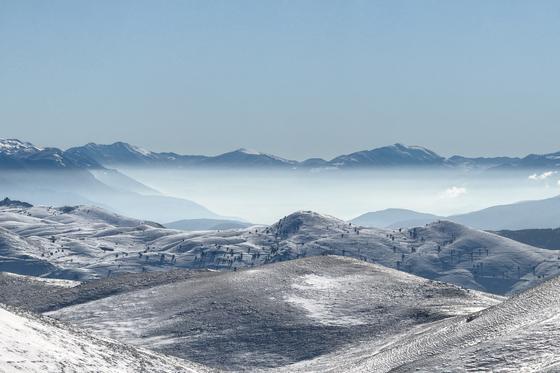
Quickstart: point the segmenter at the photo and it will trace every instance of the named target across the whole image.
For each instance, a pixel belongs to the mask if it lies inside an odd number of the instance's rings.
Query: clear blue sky
[[[51,1],[0,0],[0,137],[16,137],[40,144],[66,147],[91,141],[104,143],[123,140],[155,150],[171,150],[183,153],[215,154],[240,147],[253,148],[296,159],[317,156],[327,157],[397,142],[427,146],[444,155],[512,155],[560,150],[560,1],[330,1],[324,0],[186,1]]]

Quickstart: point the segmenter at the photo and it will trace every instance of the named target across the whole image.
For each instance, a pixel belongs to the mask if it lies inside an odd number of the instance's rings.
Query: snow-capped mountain
[[[340,156],[333,159],[329,162],[332,165],[341,168],[372,167],[416,166],[443,166],[445,158],[428,149],[418,146],[408,146],[398,143],[393,145],[365,151],[362,151]]]
[[[213,157],[209,157],[200,162],[200,166],[240,167],[287,167],[296,165],[298,162],[289,160],[276,156],[252,150],[242,148],[231,152],[226,153]]]
[[[17,158],[21,158],[40,152],[42,149],[39,148],[30,143],[20,141],[16,139],[0,139],[0,153]]]
[[[398,143],[388,146],[341,155],[330,160],[319,158],[311,158],[300,162],[279,157],[271,154],[243,148],[215,156],[191,155],[183,155],[172,152],[155,152],[123,142],[117,142],[109,145],[91,143],[64,151],[54,148],[40,148],[28,143],[13,139],[0,139],[0,169],[33,167],[61,168],[68,167],[91,169],[100,169],[104,167],[180,167],[265,168],[334,169],[378,168],[393,167],[431,167],[451,169],[456,168],[464,170],[544,170],[560,168],[560,152],[540,155],[532,154],[523,158],[509,157],[465,157],[457,155],[446,158],[429,149],[419,146],[410,146]]]
[[[186,158],[194,158],[187,156],[181,156],[174,153],[157,153],[132,145],[122,142],[117,142],[112,144],[106,145],[90,143],[83,146],[70,148],[65,153],[70,157],[77,159],[92,159],[105,166],[116,166],[120,165],[137,166],[163,165],[167,162],[172,163],[176,163],[180,161],[186,161]]]
[[[92,204],[108,206],[112,209],[145,219],[168,221],[184,219],[215,218],[223,218],[195,202],[185,199],[168,197],[114,169],[108,169],[89,156],[96,154],[78,151],[65,152],[56,148],[40,148],[28,143],[13,139],[7,140],[0,140],[0,172],[0,191],[0,197],[10,196],[36,204],[60,205],[69,204]],[[120,143],[117,148],[143,157],[154,158],[152,153]]]
[[[121,142],[108,145],[103,145],[91,143],[84,146],[71,148],[64,152],[70,157],[74,159],[80,159],[84,157],[88,159],[93,159],[100,164],[106,166],[165,167],[264,167],[289,166],[297,164],[297,162],[288,160],[272,155],[246,149],[241,149],[215,156],[181,155],[169,152],[159,153],[146,150],[136,146]]]
[[[20,141],[15,139],[0,139],[0,169],[8,169],[12,170],[25,169],[29,169],[34,170],[39,169],[43,170],[62,169],[79,169],[85,167],[102,167],[92,159],[75,159],[66,155],[62,150],[55,148],[39,148],[29,143]]]

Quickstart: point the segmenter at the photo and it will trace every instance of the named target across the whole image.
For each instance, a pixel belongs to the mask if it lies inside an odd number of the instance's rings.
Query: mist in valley
[[[559,175],[546,173],[534,175],[525,170],[516,172],[488,171],[483,172],[448,170],[421,169],[341,170],[322,170],[318,171],[300,170],[240,169],[233,170],[215,169],[150,169],[128,168],[121,172],[168,196],[190,199],[223,216],[240,218],[255,223],[269,224],[286,215],[298,210],[311,210],[348,220],[366,212],[392,208],[403,208],[445,216],[473,211],[496,205],[552,197],[560,194]]]

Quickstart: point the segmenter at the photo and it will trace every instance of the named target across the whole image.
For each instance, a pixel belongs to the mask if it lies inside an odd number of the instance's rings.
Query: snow
[[[442,220],[412,229],[376,229],[359,227],[330,216],[302,210],[287,216],[272,225],[217,232],[182,232],[113,214],[98,208],[83,206],[66,208],[14,205],[0,207],[0,265],[12,265],[15,272],[60,278],[86,278],[107,277],[119,272],[165,271],[174,268],[215,268],[224,272],[206,272],[154,286],[104,295],[48,314],[102,336],[217,368],[243,370],[274,368],[281,372],[495,371],[552,371],[560,366],[560,296],[559,259],[557,251],[534,248],[509,239]],[[68,354],[68,367],[80,360],[80,370],[88,370],[88,363],[119,349],[104,350],[80,334],[56,323],[56,331],[31,327],[53,343],[40,350],[43,343],[11,315],[0,316],[0,360],[0,365],[24,371],[36,371],[35,362],[43,361],[48,370],[64,348],[83,353],[80,343],[87,343],[88,359]],[[104,359],[117,367],[112,371],[129,371],[129,360],[121,357]],[[15,346],[1,341],[12,340],[18,330],[33,336]],[[500,294],[515,294],[508,300],[466,288],[491,291]],[[75,284],[47,280],[44,289]],[[41,290],[39,285],[27,293]],[[5,319],[12,327],[2,326]]]
[[[43,150],[31,144],[26,142],[22,142],[16,139],[4,139],[0,138],[0,152],[11,156],[28,155],[36,153]]]
[[[342,350],[356,343],[387,338],[416,325],[477,311],[499,303],[503,298],[458,288],[452,285],[431,281],[377,265],[343,257],[321,256],[283,262],[247,270],[209,274],[147,289],[129,292],[61,309],[49,315],[120,341],[171,354],[212,367],[236,371],[283,365],[313,358],[324,353]]]
[[[63,371],[96,372],[136,372],[141,371],[180,372],[204,372],[208,370],[187,362],[155,353],[137,349],[108,340],[91,337],[86,333],[75,331],[61,324],[48,319],[21,312],[16,313],[7,309],[0,305],[0,369],[4,372],[48,372]]]
[[[250,155],[261,155],[261,153],[255,150],[251,149],[243,148],[239,148],[241,149],[238,149],[234,152],[237,152]]]
[[[559,257],[555,251],[536,248],[489,233],[471,229],[454,223],[441,221],[410,230],[362,228],[329,216],[307,211],[295,212],[272,225],[220,231],[186,232],[163,228],[159,225],[110,213],[102,209],[84,206],[62,208],[5,206],[0,208],[0,255],[10,258],[13,263],[0,265],[0,270],[16,272],[21,274],[80,279],[104,277],[121,272],[136,272],[182,268],[205,268],[231,270],[304,257],[331,254],[348,256],[377,263],[431,279],[447,281],[465,287],[501,294],[520,291],[559,273]]]
[[[152,152],[140,147],[136,146],[131,146],[131,148],[133,151],[138,153],[142,155],[147,157],[151,157],[153,155]]]
[[[560,366],[560,318],[558,311],[560,304],[560,279],[557,277],[489,308],[474,313],[466,317],[461,316],[444,319],[402,330],[399,334],[384,338],[364,342],[340,351],[286,366],[276,372],[444,372],[526,372],[557,371]]]
[[[340,315],[332,312],[332,298],[338,294],[341,283],[350,281],[351,279],[343,277],[337,278],[322,276],[312,274],[304,276],[299,280],[303,282],[294,284],[293,283],[292,287],[305,293],[312,292],[317,292],[321,295],[311,299],[307,294],[303,296],[292,294],[284,298],[287,302],[303,308],[307,311],[309,317],[316,320],[323,325],[363,325],[368,322],[357,317]]]

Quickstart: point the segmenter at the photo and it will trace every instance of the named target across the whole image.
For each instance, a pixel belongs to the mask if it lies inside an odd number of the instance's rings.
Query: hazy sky
[[[183,153],[215,154],[243,146],[297,159],[313,156],[327,157],[397,142],[427,146],[444,155],[517,155],[560,150],[560,1],[362,1],[290,0],[110,1],[0,0],[0,137],[16,137],[44,145],[66,147],[91,141],[104,143],[123,140],[155,150],[171,150]]]

